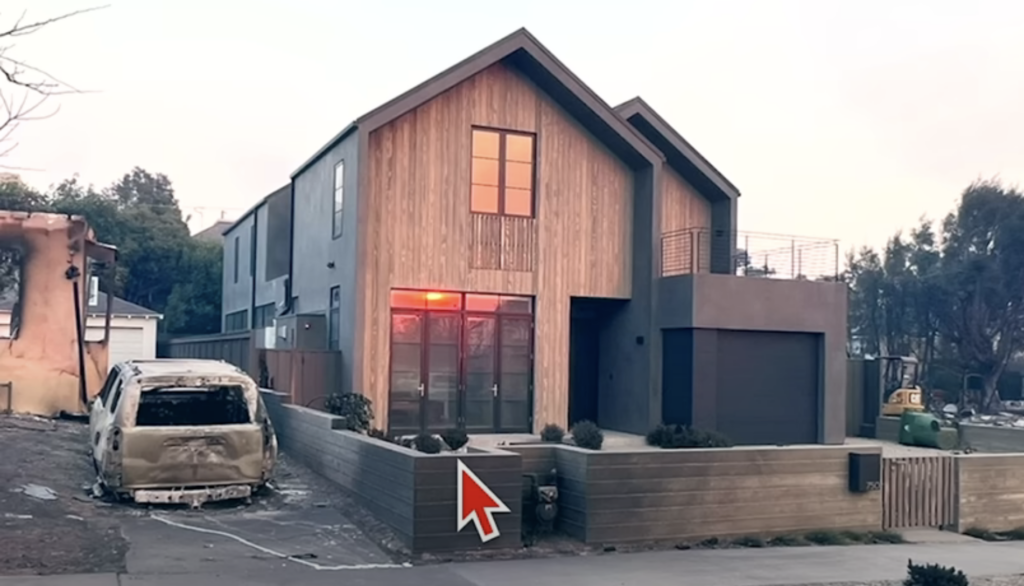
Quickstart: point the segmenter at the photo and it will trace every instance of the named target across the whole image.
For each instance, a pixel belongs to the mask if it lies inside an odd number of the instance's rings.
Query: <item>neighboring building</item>
[[[214,242],[222,242],[225,231],[231,228],[236,223],[228,220],[219,220],[212,225],[196,233],[192,237],[199,240]]]
[[[79,335],[79,316],[84,318],[88,311],[90,273],[110,275],[116,261],[116,251],[111,247],[97,243],[89,226],[82,217],[53,214],[0,211],[0,286],[7,308],[4,331],[0,333],[0,384],[11,383],[11,407],[14,412],[51,416],[60,412],[86,413],[88,398],[99,391],[108,369],[108,342],[105,335],[95,342]],[[105,333],[109,314],[101,309]]]
[[[164,317],[160,314],[115,296],[111,301],[111,312],[108,355],[108,370],[116,363],[133,359],[151,359],[156,357],[157,334],[158,322]],[[105,333],[107,302],[107,293],[93,291],[87,303],[85,340],[89,342],[103,342]],[[13,299],[9,298],[0,298],[0,339],[9,337],[13,303]]]
[[[606,429],[643,433],[662,420],[724,431],[740,443],[842,443],[845,434],[846,288],[840,284],[813,281],[822,243],[788,240],[783,248],[756,250],[746,235],[737,255],[737,190],[639,98],[613,110],[523,29],[363,116],[335,136],[293,174],[291,185],[274,193],[225,233],[225,331],[269,324],[274,315],[320,316],[327,324],[316,343],[342,352],[345,371],[341,390],[361,392],[374,401],[377,425],[398,433],[461,426],[474,433],[536,431],[546,424],[592,419]],[[287,271],[261,275],[263,251],[289,249]],[[289,202],[289,229],[275,222],[274,197]]]

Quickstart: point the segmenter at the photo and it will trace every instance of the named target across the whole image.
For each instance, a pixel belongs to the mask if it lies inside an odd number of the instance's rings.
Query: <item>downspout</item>
[[[295,181],[294,178],[290,181],[290,214],[288,229],[288,249],[289,253],[288,260],[288,287],[286,288],[285,313],[289,313],[293,311],[292,302],[294,287],[294,243],[295,209]]]

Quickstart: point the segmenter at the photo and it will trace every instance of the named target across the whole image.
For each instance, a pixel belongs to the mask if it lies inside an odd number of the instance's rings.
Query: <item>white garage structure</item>
[[[156,357],[157,333],[158,322],[163,315],[114,296],[112,301],[108,363],[111,367],[116,363],[132,359],[151,359]],[[104,326],[107,297],[105,293],[94,291],[89,301],[86,324],[86,341],[102,341],[104,334]],[[11,312],[11,304],[0,298],[0,338],[8,337]]]

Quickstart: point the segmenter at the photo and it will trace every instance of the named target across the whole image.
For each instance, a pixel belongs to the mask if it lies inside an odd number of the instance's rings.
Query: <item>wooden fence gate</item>
[[[955,524],[957,500],[955,459],[948,455],[914,457],[883,457],[882,462],[882,490],[883,526],[885,530],[894,529],[925,527],[945,528]]]

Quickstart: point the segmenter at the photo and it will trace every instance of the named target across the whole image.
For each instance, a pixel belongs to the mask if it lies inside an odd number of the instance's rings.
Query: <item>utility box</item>
[[[853,493],[864,493],[881,490],[881,453],[860,453],[850,452],[849,457],[849,491]]]
[[[299,314],[279,317],[275,319],[275,349],[314,350],[327,350],[327,337],[328,339],[326,316],[319,314]]]

